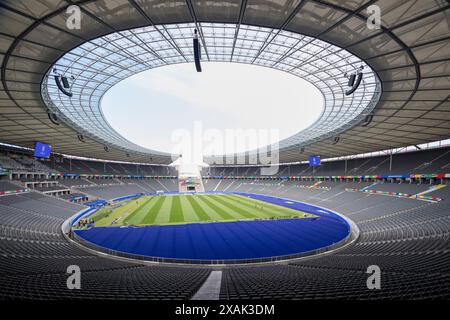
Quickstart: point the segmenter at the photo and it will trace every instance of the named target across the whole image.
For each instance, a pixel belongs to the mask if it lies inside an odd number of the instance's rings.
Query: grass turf
[[[311,214],[238,195],[228,194],[194,194],[192,195],[169,195],[147,196],[132,200],[128,200],[110,207],[104,208],[95,213],[92,217],[97,227],[131,225],[139,226],[150,225],[180,224],[197,222],[228,221],[263,219],[292,218],[290,217],[306,218],[317,217]]]

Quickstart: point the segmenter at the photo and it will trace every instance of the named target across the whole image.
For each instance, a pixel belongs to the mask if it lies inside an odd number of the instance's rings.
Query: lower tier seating
[[[299,299],[334,298],[356,298],[360,299],[383,298],[449,298],[450,268],[450,188],[439,189],[439,193],[443,200],[437,203],[358,192],[347,192],[345,184],[328,185],[328,189],[305,188],[300,182],[276,182],[258,181],[224,180],[215,182],[213,188],[218,190],[267,194],[306,202],[325,207],[343,214],[352,219],[360,229],[360,236],[354,243],[340,250],[322,256],[273,265],[255,266],[224,267],[220,293],[221,299],[262,298]],[[20,298],[43,299],[78,298],[121,299],[189,299],[195,294],[209,276],[211,269],[206,267],[152,266],[116,260],[89,252],[66,240],[61,233],[61,225],[69,217],[86,207],[34,192],[0,197],[0,298],[9,299]],[[75,264],[82,269],[82,290],[68,290],[66,286],[66,267]],[[382,290],[368,290],[366,286],[368,265],[378,265],[382,272]],[[177,180],[165,180],[165,186],[176,185]]]

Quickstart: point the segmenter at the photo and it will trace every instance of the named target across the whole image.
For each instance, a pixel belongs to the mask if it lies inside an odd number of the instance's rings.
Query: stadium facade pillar
[[[389,167],[389,171],[392,171],[393,157],[392,150],[390,153],[390,160]]]

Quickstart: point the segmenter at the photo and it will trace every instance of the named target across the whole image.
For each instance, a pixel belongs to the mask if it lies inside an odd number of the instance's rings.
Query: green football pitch
[[[96,227],[135,225],[133,226],[179,224],[201,222],[226,221],[265,219],[292,218],[294,217],[301,218],[310,218],[315,216],[311,214],[302,212],[284,207],[238,195],[224,194],[194,194],[192,195],[165,195],[145,196],[135,199],[124,201],[102,209],[97,212],[91,217]]]

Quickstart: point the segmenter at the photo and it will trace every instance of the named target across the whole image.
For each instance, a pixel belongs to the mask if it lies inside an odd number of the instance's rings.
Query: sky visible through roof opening
[[[288,137],[308,127],[320,117],[323,109],[323,97],[319,90],[310,83],[290,74],[276,70],[247,64],[202,62],[203,72],[197,73],[192,63],[171,65],[143,72],[124,80],[113,87],[104,95],[102,102],[102,111],[112,127],[130,141],[150,149],[178,154],[183,154],[183,161],[187,163],[201,163],[203,155],[216,155],[247,151],[267,145]]]

